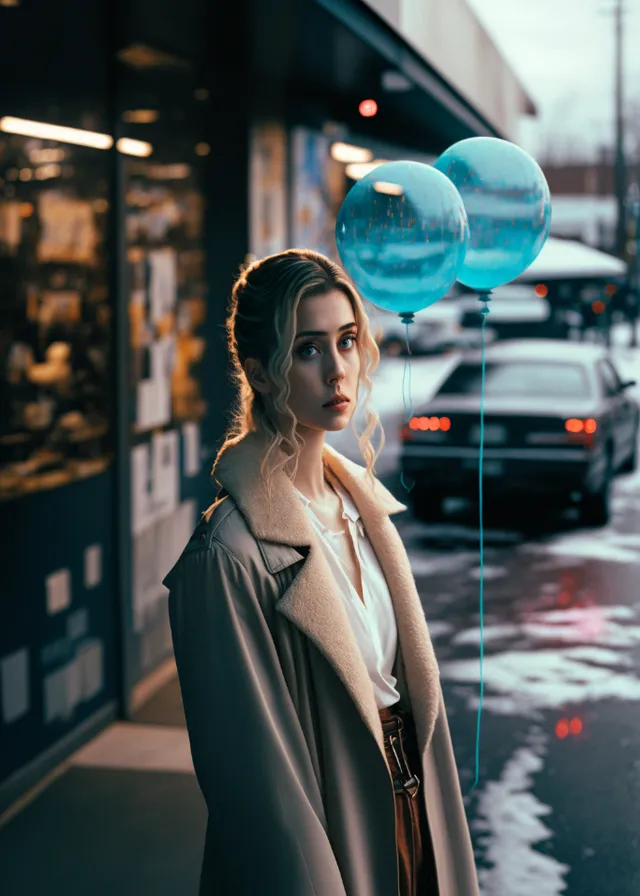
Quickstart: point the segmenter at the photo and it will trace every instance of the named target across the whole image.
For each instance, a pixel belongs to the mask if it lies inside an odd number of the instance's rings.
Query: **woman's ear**
[[[271,392],[271,385],[266,376],[261,363],[258,359],[252,358],[248,358],[244,364],[244,371],[251,386],[258,392],[265,394]]]

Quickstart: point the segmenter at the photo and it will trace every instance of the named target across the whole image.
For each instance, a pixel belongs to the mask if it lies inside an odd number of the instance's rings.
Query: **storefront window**
[[[112,459],[109,377],[110,310],[107,281],[106,238],[108,207],[108,154],[97,149],[0,132],[0,501],[59,486],[103,471]]]
[[[202,471],[202,425],[208,410],[212,384],[203,383],[203,360],[210,344],[204,232],[205,206],[203,183],[212,152],[204,132],[208,93],[185,73],[171,76],[131,70],[123,74],[123,95],[127,104],[121,114],[126,139],[142,141],[146,146],[146,157],[125,157],[123,175],[125,214],[127,307],[129,320],[129,359],[128,424],[130,429],[132,566],[130,653],[136,660],[132,674],[136,680],[170,653],[171,644],[163,579],[179,555],[196,524],[198,485]]]

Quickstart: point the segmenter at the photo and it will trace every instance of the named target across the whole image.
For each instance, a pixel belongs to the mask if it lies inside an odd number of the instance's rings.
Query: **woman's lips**
[[[327,405],[323,405],[324,408],[331,410],[337,411],[341,411],[345,409],[349,403],[349,399],[344,400]]]

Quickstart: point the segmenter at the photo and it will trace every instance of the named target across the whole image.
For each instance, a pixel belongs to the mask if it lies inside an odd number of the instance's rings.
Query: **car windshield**
[[[486,396],[542,396],[576,398],[585,398],[590,396],[589,380],[583,366],[574,364],[548,362],[512,361],[501,363],[486,363]],[[439,394],[460,394],[464,395],[481,394],[481,364],[464,363],[457,367],[439,389]]]

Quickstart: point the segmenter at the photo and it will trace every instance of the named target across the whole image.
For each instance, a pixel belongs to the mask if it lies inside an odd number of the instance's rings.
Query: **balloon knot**
[[[490,309],[489,304],[491,301],[491,290],[483,292],[479,292],[477,296],[479,302],[484,303],[484,306],[480,309],[480,313],[485,316],[490,313]]]
[[[401,320],[403,324],[408,324],[414,322],[414,312],[400,312]]]

